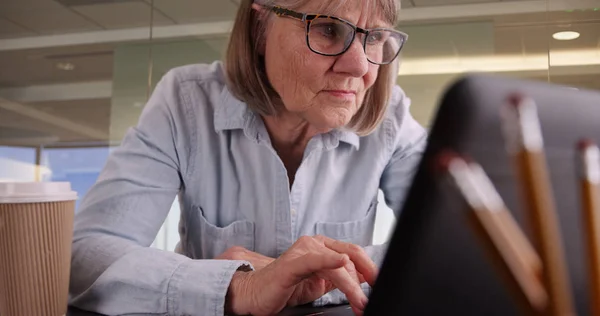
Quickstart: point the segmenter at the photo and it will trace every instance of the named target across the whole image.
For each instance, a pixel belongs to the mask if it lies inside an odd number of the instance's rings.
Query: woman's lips
[[[348,99],[352,99],[356,96],[356,92],[351,90],[323,90],[328,94],[338,98]]]

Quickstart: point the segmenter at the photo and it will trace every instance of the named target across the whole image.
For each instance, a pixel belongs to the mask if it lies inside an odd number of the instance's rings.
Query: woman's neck
[[[287,112],[283,112],[275,116],[264,116],[262,117],[270,137],[273,147],[287,152],[294,151],[292,152],[301,151],[302,154],[306,146],[310,140],[316,135],[326,132],[318,129],[312,126],[305,120],[292,113]]]
[[[287,170],[290,181],[290,188],[293,182],[295,174],[301,163],[307,144],[314,136],[324,132],[312,127],[308,122],[297,116],[287,112],[274,116],[264,116],[263,119],[273,147],[284,164]]]

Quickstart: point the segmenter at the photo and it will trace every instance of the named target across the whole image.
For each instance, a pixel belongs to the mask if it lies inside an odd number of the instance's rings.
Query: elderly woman
[[[94,188],[88,193],[76,218],[72,256],[71,305],[105,314],[167,314],[172,315],[273,314],[288,306],[348,302],[359,315],[366,305],[365,288],[373,284],[384,248],[372,245],[378,188],[383,190],[388,206],[399,211],[427,138],[424,130],[409,114],[409,101],[395,84],[395,61],[407,36],[393,29],[399,8],[396,0],[363,0],[341,1],[299,0],[241,1],[224,64],[186,66],[171,71],[159,82],[136,127],[131,129],[109,159]],[[177,194],[181,205],[179,253],[162,251],[150,247]]]

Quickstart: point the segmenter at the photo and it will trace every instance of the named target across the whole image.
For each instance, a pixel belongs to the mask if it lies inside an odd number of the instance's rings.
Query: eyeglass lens
[[[308,42],[309,46],[312,50],[325,55],[337,55],[345,51],[351,44],[354,36],[354,28],[348,24],[336,19],[325,17],[315,19],[311,23],[308,32]],[[372,62],[378,64],[385,64],[391,62],[397,55],[403,44],[403,37],[398,33],[387,30],[378,30],[376,29],[369,32],[364,42],[366,57]]]

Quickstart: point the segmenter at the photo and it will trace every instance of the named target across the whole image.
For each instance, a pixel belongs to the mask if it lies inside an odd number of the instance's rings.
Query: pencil
[[[539,277],[540,260],[535,251],[508,211],[503,201],[479,165],[472,163],[467,164],[461,157],[446,155],[441,162],[472,211],[468,213],[469,219],[477,234],[483,242],[487,250],[507,281],[511,291],[519,303],[523,311],[533,315],[539,315],[546,309],[548,301],[547,294]]]
[[[499,201],[498,211],[493,213],[496,220],[500,229],[516,255],[518,260],[520,260],[522,265],[539,280],[542,281],[543,266],[540,257],[504,203],[490,180],[480,165],[475,163],[469,163],[469,167],[477,177],[481,187],[482,192],[488,196],[493,196],[495,200]]]
[[[543,266],[543,281],[549,296],[549,306],[548,315],[560,316],[575,315],[570,290],[570,283],[566,268],[560,230],[556,214],[549,175],[546,164],[542,134],[535,101],[528,97],[514,96],[509,99],[509,104],[503,108],[502,120],[508,152],[512,155],[521,187],[522,198],[532,231],[533,243],[541,258]]]
[[[588,265],[590,285],[591,316],[600,316],[600,215],[600,153],[598,146],[587,140],[582,140],[578,145],[580,172],[580,186],[582,202],[582,212],[588,259]]]

